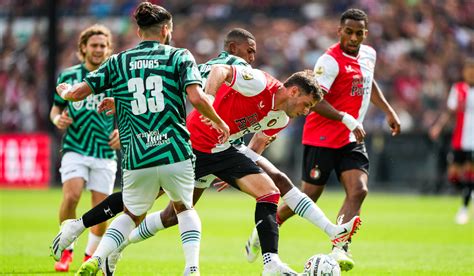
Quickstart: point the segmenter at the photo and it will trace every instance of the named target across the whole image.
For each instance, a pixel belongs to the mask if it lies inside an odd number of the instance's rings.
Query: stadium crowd
[[[317,59],[329,46],[337,41],[336,30],[340,13],[349,7],[359,7],[369,14],[369,35],[366,42],[377,50],[378,58],[375,76],[386,97],[400,116],[402,123],[402,133],[425,133],[444,108],[450,85],[460,79],[463,60],[474,52],[474,2],[466,0],[441,1],[433,0],[408,0],[386,1],[360,0],[322,1],[312,2],[300,0],[282,1],[259,0],[179,1],[150,1],[162,5],[175,15],[173,38],[173,46],[189,48],[199,64],[217,55],[222,49],[221,41],[228,30],[238,26],[250,30],[255,35],[258,44],[255,67],[265,70],[280,79],[285,79],[292,72],[313,67]],[[47,31],[47,6],[49,1],[43,0],[29,1],[14,1],[2,0],[2,5],[8,8],[0,10],[0,132],[17,132],[54,131],[48,117],[54,90],[47,87],[48,40]],[[110,27],[114,36],[113,45],[115,52],[134,46],[138,41],[135,34],[137,28],[128,20],[138,0],[64,0],[56,1],[58,50],[55,54],[57,59],[58,72],[78,62],[75,52],[78,32],[86,26],[98,22]],[[364,123],[365,130],[370,134],[386,129],[384,114],[374,108],[370,108]],[[300,137],[304,119],[296,119],[286,132]],[[290,139],[296,144],[300,139]]]

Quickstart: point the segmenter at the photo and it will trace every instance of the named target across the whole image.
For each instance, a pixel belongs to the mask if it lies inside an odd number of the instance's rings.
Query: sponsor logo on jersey
[[[254,78],[252,74],[249,70],[245,69],[243,69],[242,72],[242,76],[244,80],[252,80]]]
[[[267,123],[267,127],[271,127],[275,125],[277,123],[277,119],[272,119]]]
[[[353,66],[349,65],[346,65],[345,67],[346,73],[356,72],[356,70],[351,67]]]
[[[314,71],[315,75],[317,76],[321,76],[324,72],[324,70],[322,66],[317,67]]]
[[[310,173],[310,177],[313,179],[319,179],[321,175],[321,173],[318,167],[318,165],[317,165],[312,169],[311,169]]]
[[[265,106],[263,102],[264,101],[260,101],[258,105],[259,109],[263,109]]]

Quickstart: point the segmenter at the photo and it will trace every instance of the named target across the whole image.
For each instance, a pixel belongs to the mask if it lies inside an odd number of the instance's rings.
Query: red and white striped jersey
[[[320,85],[327,93],[324,98],[329,103],[338,110],[346,112],[362,123],[369,105],[376,59],[376,51],[372,48],[366,45],[361,45],[358,56],[354,57],[343,52],[338,43],[329,48],[318,60],[315,66],[315,70],[316,78]],[[322,116],[315,112],[311,112],[307,117],[303,131],[303,138],[302,143],[306,145],[333,148],[339,148],[351,142],[356,142],[355,136],[346,127],[342,122],[331,120]]]
[[[218,144],[218,134],[216,130],[206,125],[201,121],[199,113],[194,109],[187,118],[187,127],[191,134],[191,139],[192,147],[197,150],[202,152],[213,153],[222,151],[230,147],[230,142],[239,138],[248,133],[253,133],[261,131],[268,136],[274,135],[287,126],[289,118],[284,111],[274,109],[276,92],[282,87],[282,83],[266,73],[257,69],[253,69],[246,66],[233,66],[233,80],[229,85],[223,84],[217,92],[213,106],[218,114],[228,125],[230,129],[230,136],[229,141],[224,144]]]
[[[453,132],[451,145],[454,150],[474,151],[474,88],[465,82],[458,82],[453,85],[449,93],[447,104],[449,109],[455,112],[456,120],[455,126]]]

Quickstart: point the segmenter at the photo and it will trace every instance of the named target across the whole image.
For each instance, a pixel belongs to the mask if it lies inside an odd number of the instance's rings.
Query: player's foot
[[[251,263],[255,261],[257,258],[260,252],[260,243],[257,228],[255,227],[252,232],[252,233],[247,242],[245,246],[245,252],[247,259],[247,261]]]
[[[262,271],[262,276],[295,276],[299,275],[296,271],[292,270],[287,264],[280,262],[272,261],[264,266],[263,273]]]
[[[55,271],[62,272],[68,272],[69,270],[69,266],[72,261],[73,254],[72,250],[64,250],[59,261],[55,263],[54,267],[55,269]]]
[[[77,236],[74,232],[73,230],[72,223],[75,219],[69,219],[62,222],[59,233],[57,234],[52,243],[50,247],[51,252],[51,256],[57,261],[60,259],[62,254],[63,250],[69,246],[76,240]]]
[[[361,224],[361,221],[359,216],[354,216],[350,221],[343,224],[338,225],[337,228],[338,228],[335,235],[331,236],[331,240],[332,244],[336,247],[341,247],[347,243],[347,242],[358,229]]]
[[[78,276],[95,276],[99,270],[99,261],[95,256],[94,258],[90,258],[87,262],[84,262],[78,270],[75,275]]]
[[[186,267],[183,274],[185,276],[191,275],[196,276],[200,276],[199,268],[196,266],[192,266],[190,267]]]
[[[330,254],[327,254],[331,257],[338,262],[340,267],[342,271],[348,271],[352,269],[354,267],[355,263],[352,258],[351,254],[343,249],[335,246]]]
[[[469,219],[469,215],[468,208],[464,207],[461,207],[457,213],[455,219],[456,223],[461,225],[466,224],[468,223]]]
[[[118,262],[121,258],[122,257],[121,250],[117,249],[116,248],[105,260],[105,262],[102,267],[102,271],[105,276],[113,276],[115,272],[116,266]]]

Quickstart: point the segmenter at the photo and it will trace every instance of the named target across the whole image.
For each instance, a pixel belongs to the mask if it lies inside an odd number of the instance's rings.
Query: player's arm
[[[371,98],[371,102],[385,113],[387,117],[387,122],[391,130],[392,137],[399,134],[401,130],[400,125],[400,120],[398,116],[389,103],[388,103],[376,81],[374,80],[372,84]]]
[[[53,105],[50,111],[50,119],[53,124],[59,129],[63,130],[68,128],[72,123],[72,119],[68,116],[68,114],[67,110],[63,107],[55,105]]]
[[[85,99],[88,95],[92,94],[92,90],[86,82],[80,82],[82,83],[78,83],[73,86],[67,83],[60,83],[56,88],[56,90],[59,96],[65,100],[72,101],[77,101]]]
[[[456,90],[455,90],[453,86],[450,91],[448,96],[447,107],[429,130],[429,135],[432,140],[436,140],[439,136],[444,127],[452,118],[457,108],[457,104],[458,102]]]
[[[211,103],[211,101],[202,90],[199,84],[190,84],[186,86],[186,91],[188,95],[188,99],[193,106],[198,112],[206,117],[213,122],[213,126],[222,134],[219,138],[219,142],[222,143],[226,142],[228,139],[230,134],[230,130],[228,126],[220,117],[216,112]]]
[[[316,104],[311,110],[312,111],[316,112],[322,116],[332,120],[339,121],[343,123],[350,131],[354,133],[355,137],[358,142],[362,142],[366,135],[365,131],[363,128],[362,124],[358,121],[351,115],[345,112],[335,109],[330,103],[323,99],[323,100]]]
[[[232,81],[233,75],[233,70],[232,66],[228,65],[220,64],[215,64],[217,65],[212,65],[211,68],[206,84],[205,88],[206,94],[208,94],[214,97],[215,97],[216,94],[221,85],[225,82],[229,83]]]
[[[276,135],[269,136],[265,134],[262,132],[256,132],[252,137],[248,145],[248,149],[249,148],[256,153],[256,154],[261,155],[263,152],[270,144],[272,142],[276,139]]]

